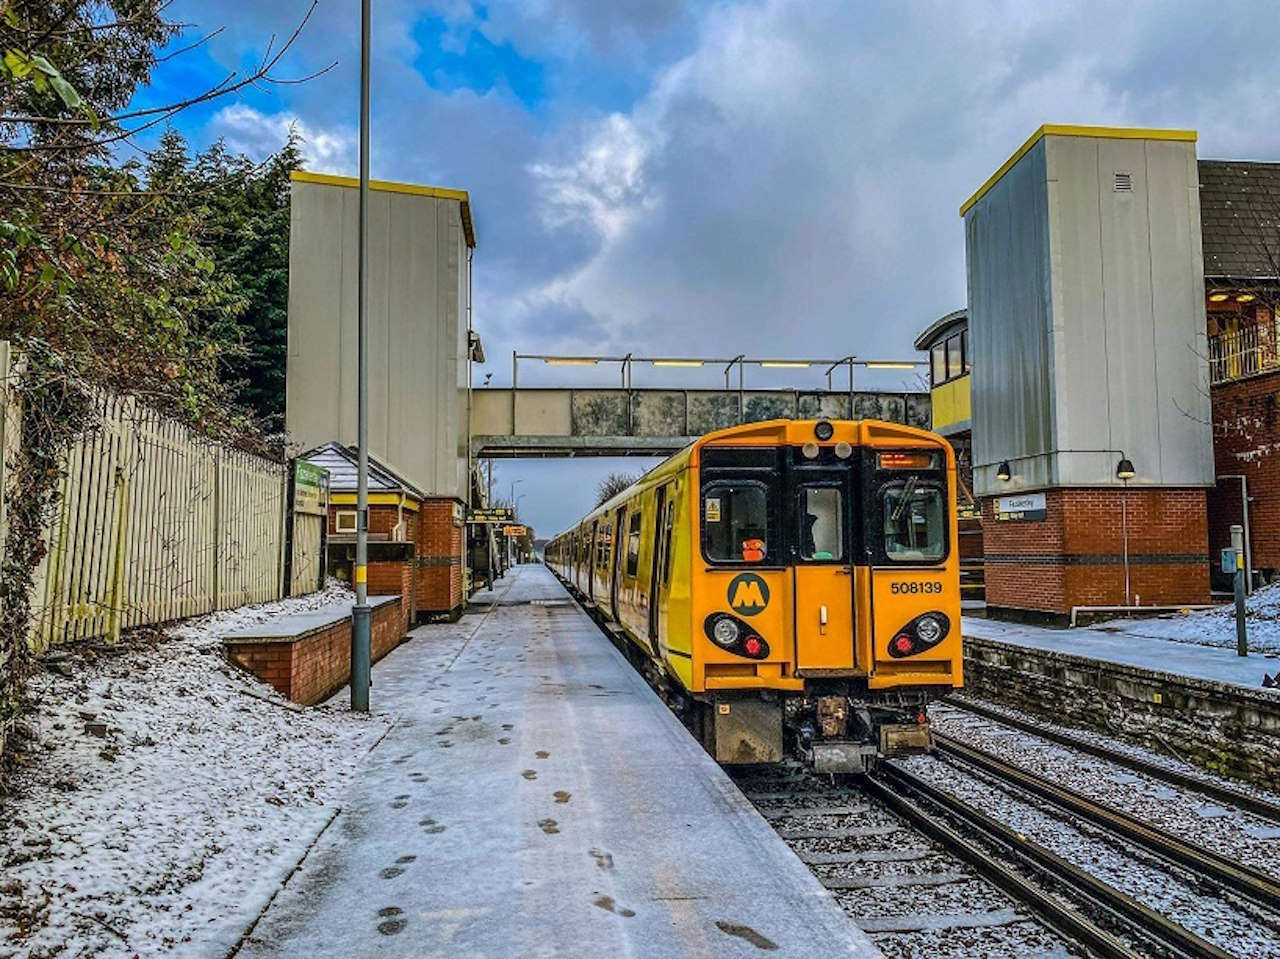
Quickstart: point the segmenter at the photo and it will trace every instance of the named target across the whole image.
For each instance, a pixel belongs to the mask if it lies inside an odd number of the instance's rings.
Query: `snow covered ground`
[[[1234,604],[1228,603],[1216,609],[1191,611],[1135,620],[1117,619],[1098,627],[1108,631],[1134,636],[1166,639],[1193,644],[1234,648],[1236,644]],[[1247,599],[1249,644],[1252,651],[1280,655],[1280,582],[1257,590]]]
[[[31,680],[34,710],[28,717],[39,743],[10,781],[10,795],[0,798],[0,957],[222,956],[238,939],[332,815],[357,765],[389,727],[393,717],[351,715],[343,697],[303,711],[225,661],[216,637],[228,629],[345,598],[343,587],[332,585],[320,594],[203,616],[150,638],[140,637],[114,648],[99,645],[75,649]]]

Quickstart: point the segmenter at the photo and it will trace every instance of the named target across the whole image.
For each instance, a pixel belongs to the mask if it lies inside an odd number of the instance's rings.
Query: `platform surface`
[[[345,806],[246,940],[239,955],[247,957],[621,957],[876,956],[876,949],[544,568],[529,564],[512,570],[489,592],[472,600],[487,605],[452,624],[422,627],[373,669],[372,708],[398,713],[398,722],[366,760],[364,774]]]
[[[1057,629],[964,616],[962,628],[965,636],[1053,651],[1178,675],[1259,689],[1265,674],[1280,674],[1280,657],[1255,653],[1240,658],[1233,647],[1205,645],[1160,637],[1161,620],[1138,620],[1121,623],[1110,629],[1102,627],[1084,627]]]

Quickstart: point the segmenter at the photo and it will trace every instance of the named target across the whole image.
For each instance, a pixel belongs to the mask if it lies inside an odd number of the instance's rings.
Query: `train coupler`
[[[811,748],[812,761],[814,770],[819,773],[863,775],[874,769],[879,757],[878,748],[873,744],[848,740],[824,740],[812,743]]]

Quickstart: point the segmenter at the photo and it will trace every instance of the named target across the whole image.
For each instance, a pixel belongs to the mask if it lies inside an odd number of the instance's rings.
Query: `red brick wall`
[[[454,522],[454,505],[460,501],[440,498],[424,500],[421,508],[418,535],[418,563],[416,589],[416,604],[418,612],[449,613],[461,608],[463,600],[463,561],[465,526]]]
[[[371,560],[367,565],[367,593],[372,596],[399,595],[403,627],[406,631],[414,620],[416,609],[412,560],[391,561],[379,560]]]
[[[326,698],[349,681],[350,665],[351,621],[346,619],[295,641],[228,644],[227,655],[230,660],[271,685],[290,700],[306,705],[312,705]],[[371,649],[373,662],[377,662],[400,643],[404,635],[404,620],[399,603],[387,603],[373,610],[371,624]]]
[[[1256,569],[1280,570],[1280,371],[1214,387],[1211,394],[1216,475],[1246,475],[1250,499],[1250,527],[1253,564]],[[1229,526],[1241,523],[1242,514],[1238,481],[1223,481],[1209,497],[1209,546],[1215,556],[1220,549],[1230,545]]]
[[[982,502],[985,561],[986,599],[989,606],[1066,615],[1075,605],[1117,605],[1125,603],[1122,522],[1122,492],[1118,489],[1062,489],[1046,491],[1046,520],[1018,522],[996,521],[993,497]],[[1200,489],[1129,489],[1127,498],[1130,601],[1144,605],[1193,604],[1209,602],[1205,491]]]
[[[395,506],[387,505],[370,505],[369,510],[369,533],[388,539],[402,516],[406,527],[405,540],[414,541],[417,534],[417,514],[407,509],[402,512]],[[336,534],[336,512],[355,512],[355,505],[341,505],[335,504],[330,506],[328,518],[328,528],[331,535]],[[355,535],[352,530],[349,535]]]

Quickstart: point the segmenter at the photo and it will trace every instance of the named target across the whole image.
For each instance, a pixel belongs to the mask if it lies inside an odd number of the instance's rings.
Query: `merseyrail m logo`
[[[729,604],[737,613],[747,616],[752,616],[761,612],[767,607],[770,595],[767,583],[756,573],[741,573],[729,583],[727,594]]]

